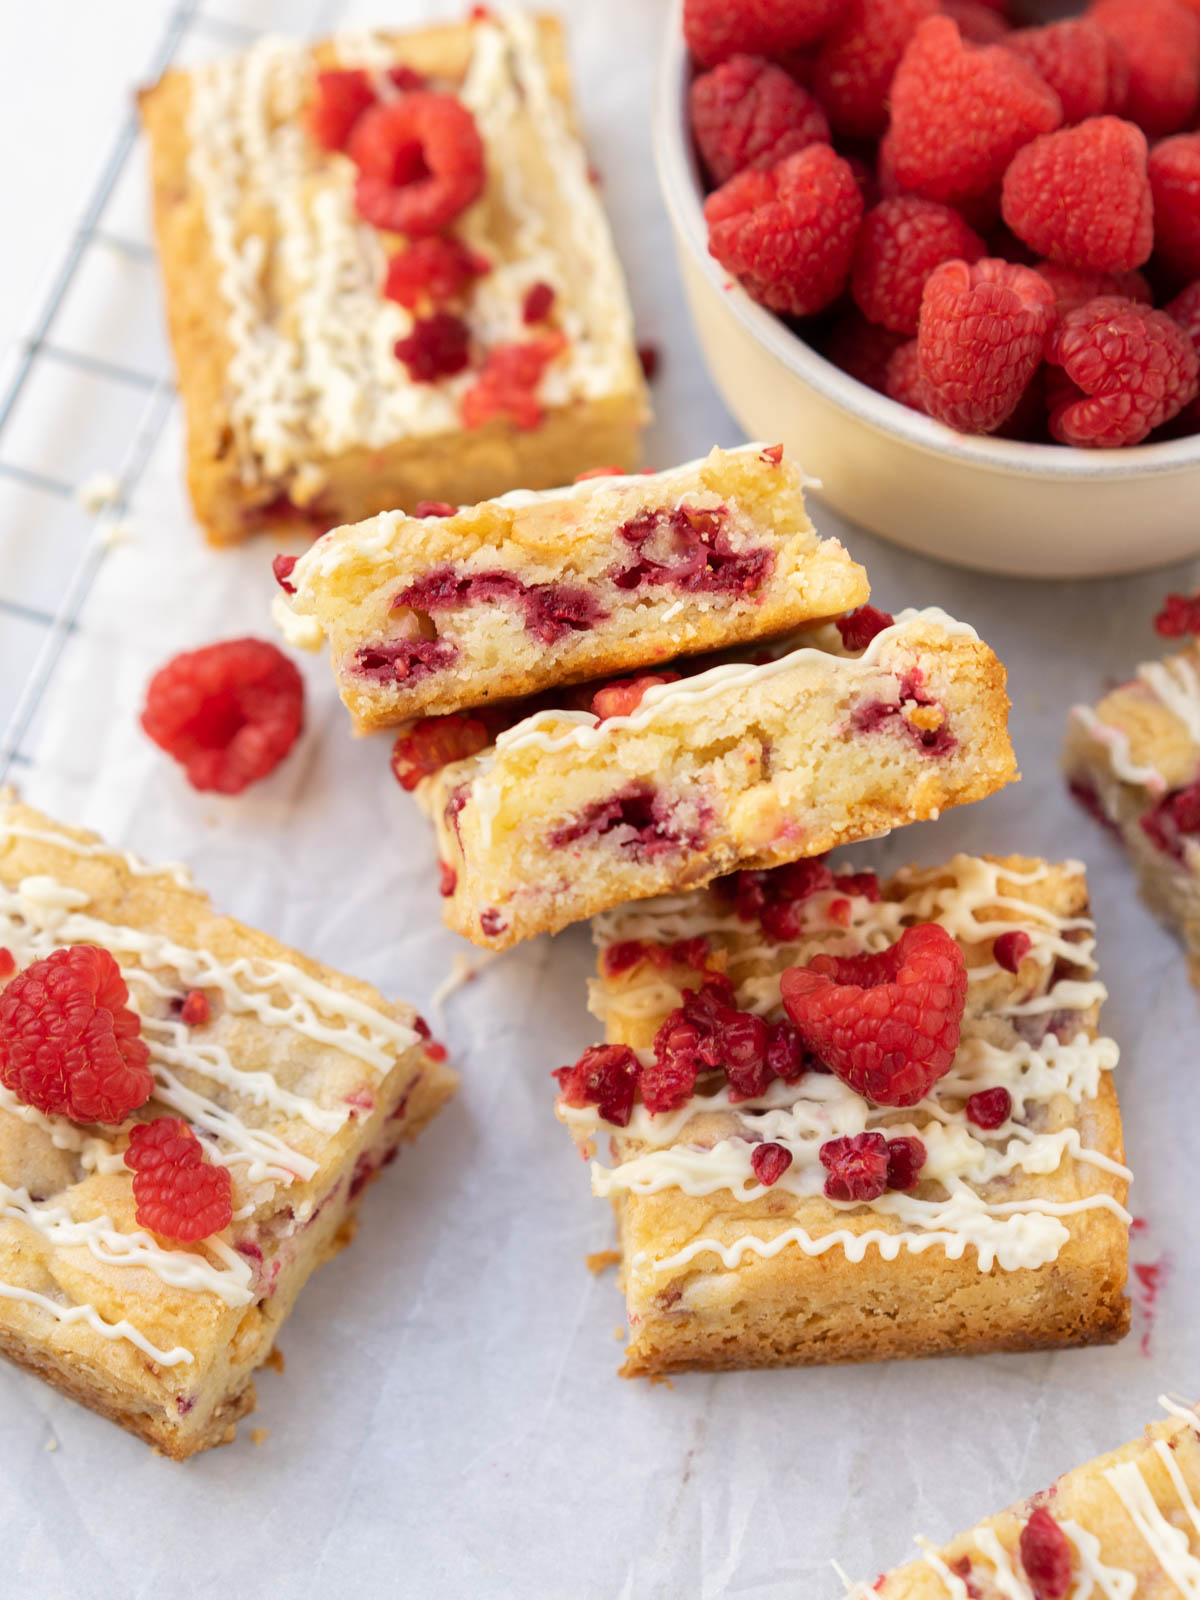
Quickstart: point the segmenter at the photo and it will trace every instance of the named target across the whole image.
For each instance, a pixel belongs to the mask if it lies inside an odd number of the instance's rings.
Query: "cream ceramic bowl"
[[[655,157],[692,316],[713,379],[748,437],[779,442],[821,482],[823,498],[846,517],[901,546],[964,566],[1009,575],[1048,578],[1098,576],[1137,571],[1200,554],[1200,437],[1104,452],[961,435],[869,389],[832,365],[738,287],[708,253],[702,187],[686,119],[686,91],[690,73],[676,0],[658,75],[654,116]]]

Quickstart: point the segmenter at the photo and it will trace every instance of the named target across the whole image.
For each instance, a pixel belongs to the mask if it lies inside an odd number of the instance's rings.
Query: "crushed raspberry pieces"
[[[303,726],[304,684],[294,664],[271,643],[244,637],[178,655],[155,674],[149,685],[140,723],[149,737],[183,766],[188,781],[196,790],[236,794],[271,773],[290,751]]]
[[[149,1098],[155,1086],[138,1015],[128,1007],[129,993],[117,962],[105,948],[79,945],[57,950],[15,975],[0,994],[0,1081],[23,1102],[48,1115],[63,1115],[77,1122],[118,1124]]]
[[[462,398],[461,415],[465,428],[476,429],[494,419],[503,418],[519,429],[536,428],[542,420],[543,409],[537,397],[537,389],[547,368],[567,347],[566,337],[557,330],[532,340],[495,346],[488,354],[478,377]]]
[[[178,1118],[160,1117],[134,1127],[124,1159],[134,1173],[133,1188],[138,1223],[156,1233],[183,1242],[193,1242],[210,1237],[229,1226],[232,1219],[232,1190],[229,1169],[205,1161],[203,1148],[188,1124]]]
[[[863,209],[862,196],[849,165],[826,144],[816,143],[788,157],[767,171],[749,169],[736,175],[708,197],[704,207],[710,252],[761,304],[799,317],[821,311],[837,297],[847,279]]]
[[[484,149],[471,112],[454,96],[417,90],[365,110],[353,130],[346,150],[360,170],[355,190],[355,206],[366,221],[381,230],[406,234],[413,238],[439,233],[480,196],[485,180]]]
[[[392,606],[428,613],[477,604],[511,604],[523,613],[525,629],[545,645],[553,644],[572,631],[586,631],[607,617],[591,591],[580,586],[560,583],[529,584],[502,569],[465,573],[448,564],[432,569],[397,594]]]
[[[680,673],[668,672],[661,674],[649,674],[626,680],[619,680],[604,686],[593,695],[591,705],[592,711],[602,721],[615,717],[632,715],[638,708],[646,691],[653,687],[678,681]]]
[[[968,980],[962,951],[939,924],[922,924],[906,929],[899,941],[880,954],[841,958],[819,955],[806,966],[786,969],[780,982],[785,1008],[809,1050],[858,1093],[880,1105],[907,1106],[918,1102],[949,1069],[957,1051]]]
[[[982,1129],[990,1131],[1000,1127],[1008,1120],[1012,1109],[1011,1093],[1005,1087],[998,1087],[987,1090],[978,1091],[967,1098],[965,1112],[968,1121]]]
[[[1174,133],[1187,126],[1194,118],[1200,93],[1200,19],[1180,0],[1093,0],[1087,15],[1121,51],[1128,69],[1127,91],[1119,108],[1120,114],[1137,123],[1151,138]]]
[[[1062,443],[1103,448],[1138,443],[1197,396],[1200,361],[1189,336],[1167,313],[1115,297],[1101,297],[1067,314],[1047,344],[1046,354],[1083,393],[1083,398],[1063,400],[1050,411],[1050,432]]]
[[[775,466],[779,465],[783,456],[784,448],[781,444],[764,447],[759,454],[759,458],[766,463]]]
[[[296,592],[295,587],[290,581],[291,574],[299,558],[293,555],[279,554],[273,558],[272,567],[273,574],[278,584],[285,593],[293,596]]]
[[[396,738],[391,757],[392,774],[406,791],[413,791],[420,782],[452,763],[475,755],[490,743],[490,737],[484,721],[465,713],[456,713],[443,716],[419,719]]]
[[[1070,18],[1041,27],[1022,28],[1008,34],[1003,44],[1022,57],[1059,96],[1065,124],[1074,124],[1107,112],[1120,113],[1128,89],[1128,70],[1121,50],[1096,23],[1085,16]]]
[[[1021,1562],[1037,1600],[1063,1600],[1072,1586],[1073,1548],[1068,1538],[1049,1511],[1040,1505],[1034,1509],[1020,1534],[1019,1547]]]
[[[491,270],[490,261],[454,236],[435,234],[417,239],[389,259],[382,292],[385,297],[413,310],[425,304],[436,308],[458,299],[477,277],[485,275]]]
[[[427,500],[420,500],[415,505],[412,515],[415,519],[438,518],[444,518],[454,516],[459,508],[447,502]]]
[[[210,1020],[210,1007],[206,994],[200,990],[189,990],[185,996],[180,1011],[181,1021],[189,1026],[202,1026]]]
[[[1163,140],[1149,153],[1148,170],[1153,195],[1154,241],[1158,255],[1178,279],[1200,278],[1200,134],[1190,133]]]
[[[403,362],[412,381],[419,383],[433,383],[462,371],[468,366],[470,358],[470,332],[465,322],[454,313],[438,311],[427,317],[416,320],[409,334],[395,343],[394,352],[397,359]]]
[[[453,867],[444,861],[439,861],[439,894],[444,898],[448,898],[454,895],[457,885],[457,872]]]
[[[835,619],[835,623],[845,649],[852,651],[864,650],[876,636],[885,629],[894,625],[894,615],[866,604]]]
[[[806,920],[805,903],[815,895],[832,889],[835,884],[834,875],[822,859],[803,859],[771,870],[739,872],[732,880],[736,916],[743,922],[758,921],[767,937],[777,942],[794,941],[802,935]]]
[[[751,1149],[750,1162],[754,1174],[765,1187],[772,1187],[793,1163],[792,1152],[784,1146],[774,1141],[758,1143]]]
[[[683,11],[683,33],[689,50],[703,66],[710,66],[740,52],[775,58],[789,54],[812,42],[826,32],[844,8],[846,0],[718,0],[685,0]]]
[[[997,936],[993,943],[993,956],[999,966],[1009,973],[1016,974],[1032,946],[1031,936],[1023,930],[1013,930]]]
[[[722,976],[706,972],[699,988],[685,992],[681,1005],[664,1020],[654,1040],[655,1061],[643,1069],[641,1087],[643,1101],[651,1111],[673,1110],[689,1098],[701,1071],[723,1069],[732,1090],[731,1099],[747,1099],[761,1094],[772,1077],[766,1058],[772,1035],[763,1019],[735,1007],[733,986]]]
[[[646,961],[661,969],[677,966],[687,966],[702,972],[706,968],[709,951],[708,940],[703,936],[696,936],[662,945],[646,943],[640,940],[619,941],[607,947],[601,960],[606,977],[617,977]]]
[[[824,1142],[818,1152],[820,1162],[828,1169],[823,1190],[827,1198],[838,1201],[867,1203],[878,1199],[887,1189],[888,1152],[886,1136],[878,1132],[865,1132],[851,1137],[840,1137]]]
[[[522,321],[527,325],[533,325],[542,322],[549,316],[556,298],[556,293],[552,286],[547,283],[539,281],[531,286],[525,295],[522,305]]]
[[[694,80],[688,95],[693,135],[709,173],[718,186],[747,167],[768,168],[783,158],[815,142],[830,142],[829,124],[817,101],[780,66],[754,56],[736,55]]]
[[[920,1175],[927,1158],[927,1150],[922,1140],[914,1136],[902,1136],[887,1140],[887,1186],[890,1190],[905,1192],[915,1189],[921,1181]]]
[[[574,1066],[557,1069],[551,1074],[558,1080],[565,1103],[572,1106],[595,1105],[601,1118],[615,1126],[624,1127],[629,1123],[637,1092],[640,1067],[634,1051],[628,1045],[606,1045],[587,1048]]]
[[[1172,593],[1167,596],[1163,606],[1154,619],[1155,630],[1162,636],[1168,638],[1177,638],[1200,634],[1200,593],[1188,596]]]
[[[871,322],[903,334],[917,334],[922,295],[927,278],[936,266],[947,260],[975,261],[985,254],[985,244],[956,211],[940,203],[910,194],[883,200],[866,215],[858,235],[851,280],[852,295],[863,313]]]
[[[836,132],[848,138],[877,139],[887,128],[889,90],[904,50],[920,23],[941,10],[936,0],[850,0],[841,20],[821,42],[815,61],[812,87]]]

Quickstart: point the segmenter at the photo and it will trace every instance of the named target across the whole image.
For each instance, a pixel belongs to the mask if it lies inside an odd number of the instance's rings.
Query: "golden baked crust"
[[[415,1030],[412,1011],[212,910],[206,897],[169,869],[150,869],[13,801],[0,799],[0,940],[24,966],[64,944],[103,943],[120,962],[150,1050],[157,1090],[138,1118],[182,1114],[205,1136],[208,1157],[230,1167],[235,1220],[225,1233],[194,1247],[171,1246],[138,1229],[129,1172],[122,1159],[129,1128],[81,1128],[65,1118],[42,1116],[0,1087],[0,1349],[14,1360],[179,1460],[233,1437],[235,1420],[254,1405],[253,1371],[269,1357],[279,1328],[309,1274],[348,1240],[361,1192],[403,1140],[413,1137],[453,1091],[457,1080]],[[177,1004],[194,987],[209,999],[209,1022],[185,1028]]]
[[[705,459],[660,473],[614,480],[604,477],[544,495],[518,494],[460,510],[454,517],[413,519],[396,512],[324,535],[288,575],[294,594],[277,597],[276,614],[290,641],[316,647],[324,635],[341,696],[361,733],[419,716],[446,714],[642,668],[656,669],[676,656],[712,651],[791,631],[854,608],[868,598],[867,576],[836,540],[819,538],[805,510],[802,475],[792,463],[752,445],[729,451],[714,449]],[[538,593],[590,600],[594,621],[548,630],[528,606],[488,591],[483,598],[426,608],[397,604],[409,586],[481,578],[494,584],[497,577]],[[703,525],[716,550],[712,588],[689,588],[671,579],[628,586],[621,579],[641,556],[678,569],[682,561],[674,533],[648,531],[655,519],[682,515]],[[447,652],[445,666],[422,675],[420,666],[366,668],[365,659],[414,639]],[[719,563],[730,554],[742,560],[748,581],[721,589]],[[764,560],[761,578],[750,562]]]
[[[883,948],[913,921],[939,920],[961,943],[970,976],[961,1045],[951,1070],[915,1109],[889,1111],[810,1071],[794,1087],[775,1082],[761,1101],[735,1102],[703,1085],[679,1112],[650,1117],[640,1105],[624,1130],[599,1122],[594,1108],[559,1103],[559,1115],[584,1147],[612,1137],[614,1167],[594,1178],[616,1207],[630,1335],[623,1375],[1058,1347],[1113,1341],[1128,1331],[1129,1309],[1124,1293],[1128,1232],[1120,1116],[1110,1074],[1116,1047],[1095,1037],[1098,999],[1082,866],[959,856],[942,869],[897,873],[876,903],[833,882],[803,900],[800,936],[781,944],[717,890],[622,908],[596,921],[601,971],[592,996],[610,1042],[648,1052],[663,1021],[699,974],[679,941],[706,940],[706,964],[732,980],[740,1005],[779,1019],[779,975],[819,953]],[[889,1193],[870,1205],[840,1205],[825,1199],[816,1151],[825,1138],[865,1128],[924,1140],[931,1172],[911,1199]],[[967,1123],[967,1096],[998,1085],[1011,1088],[1014,1117],[994,1136]],[[762,1138],[784,1140],[794,1164],[772,1188],[751,1180],[749,1151]],[[1014,975],[998,966],[991,947],[999,931],[1028,931],[1033,945]]]
[[[603,335],[615,346],[607,382],[559,384],[538,427],[520,430],[501,418],[464,431],[445,407],[446,425],[380,428],[378,397],[364,389],[352,401],[363,417],[358,438],[349,423],[324,447],[303,395],[280,424],[277,459],[263,458],[260,407],[247,400],[241,348],[230,335],[230,276],[214,243],[205,178],[188,125],[196,86],[219,67],[170,72],[138,97],[142,120],[150,141],[154,223],[165,288],[167,318],[187,423],[187,477],[196,515],[213,543],[233,543],[263,528],[326,528],[429,499],[467,505],[517,487],[551,487],[603,462],[634,468],[649,404],[631,336],[625,291],[600,212],[592,234],[596,274],[611,283],[616,308]],[[318,68],[401,63],[461,89],[479,49],[500,29],[556,105],[535,121],[535,108],[518,108],[502,150],[485,147],[490,174],[483,196],[454,226],[469,229],[495,267],[521,262],[520,219],[508,210],[506,183],[514,165],[527,174],[527,190],[545,210],[545,233],[564,238],[570,188],[556,184],[550,163],[564,151],[539,149],[538,131],[549,123],[560,147],[575,138],[561,26],[553,17],[488,20],[304,46],[266,39],[243,59],[256,61],[255,81],[265,84],[261,112],[267,136],[302,124],[309,80]],[[353,185],[348,159],[306,142],[299,159],[289,146],[286,160],[303,168],[292,189],[276,177],[259,192],[245,182],[228,214],[236,250],[261,252],[264,266],[243,267],[260,302],[246,326],[260,334],[276,367],[295,373],[311,359],[315,323],[308,307],[300,311],[283,238],[306,215],[318,256],[329,249],[327,210],[313,223],[314,204]],[[349,261],[341,267],[341,279],[379,283],[385,251],[400,240],[362,228],[339,236]],[[411,321],[394,305],[392,338],[371,335],[396,369],[383,377],[394,389],[412,388],[389,350]],[[221,157],[238,152],[236,119],[221,100],[211,133]],[[350,357],[334,376],[313,375],[311,394],[330,394],[340,381],[353,388],[362,360]],[[556,267],[581,297],[593,292],[565,246]]]

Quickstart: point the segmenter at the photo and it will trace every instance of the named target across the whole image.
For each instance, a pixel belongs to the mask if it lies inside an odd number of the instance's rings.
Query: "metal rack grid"
[[[15,370],[0,400],[0,479],[70,503],[77,496],[77,485],[4,453],[18,407],[38,372],[58,366],[121,390],[145,396],[114,472],[118,487],[97,516],[79,507],[79,518],[94,524],[66,578],[57,604],[52,611],[0,594],[0,627],[8,617],[37,628],[40,638],[29,670],[0,740],[0,785],[32,759],[25,742],[111,543],[108,533],[125,515],[174,404],[174,379],[167,362],[148,373],[54,340],[54,326],[73,286],[97,249],[105,249],[132,262],[144,264],[154,256],[149,245],[102,227],[105,211],[127,169],[140,133],[136,111],[125,118],[71,235],[64,256],[20,350]],[[228,48],[243,48],[262,35],[261,29],[203,12],[200,0],[180,0],[169,13],[146,73],[151,82],[176,62],[184,45],[199,35]],[[340,0],[319,0],[303,32],[312,37],[332,29],[342,8]]]

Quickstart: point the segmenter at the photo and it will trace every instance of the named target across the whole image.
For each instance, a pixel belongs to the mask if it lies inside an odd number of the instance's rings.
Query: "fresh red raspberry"
[[[189,990],[186,994],[180,1010],[181,1021],[188,1026],[202,1026],[210,1020],[210,1008],[207,996],[202,990]]]
[[[522,322],[527,325],[534,325],[543,321],[549,316],[556,297],[554,288],[543,280],[533,284],[525,294],[522,305]]]
[[[1200,635],[1200,594],[1188,596],[1172,593],[1167,596],[1163,607],[1153,620],[1155,629],[1162,637],[1177,638]]]
[[[485,182],[484,150],[473,116],[466,106],[452,95],[417,90],[366,110],[349,137],[348,153],[360,170],[355,189],[355,206],[366,221],[378,229],[418,237],[438,233],[479,197]]]
[[[1153,202],[1147,168],[1147,147],[1144,134],[1132,123],[1105,115],[1036,139],[1017,152],[1003,178],[1002,213],[1009,228],[1040,254],[1078,268],[1104,273],[1128,271],[1148,260],[1154,243]]]
[[[871,321],[903,334],[916,335],[924,284],[935,267],[948,260],[957,259],[973,262],[985,254],[985,244],[954,210],[941,204],[911,194],[883,201],[865,216],[857,239],[851,281],[852,294],[863,314]]]
[[[1194,119],[1200,94],[1200,19],[1178,0],[1093,0],[1087,14],[1123,52],[1128,68],[1128,90],[1119,114],[1137,123],[1152,138],[1179,131]]]
[[[1051,433],[1062,443],[1084,446],[1109,447],[1139,443],[1155,428],[1172,418],[1197,395],[1198,355],[1187,334],[1167,313],[1115,297],[1101,297],[1067,314],[1046,345],[1046,359],[1065,369],[1067,377],[1082,390],[1086,398],[1057,405],[1050,414]]]
[[[868,322],[855,309],[842,315],[834,324],[824,343],[822,352],[827,359],[854,378],[877,392],[885,392],[887,368],[891,357],[904,340],[902,336]]]
[[[865,604],[835,619],[835,623],[844,647],[849,651],[863,651],[879,633],[894,625],[894,618],[892,614],[868,604]]]
[[[0,946],[0,979],[6,978],[12,975],[16,969],[16,961],[11,950],[6,947]]]
[[[845,0],[683,0],[683,34],[690,52],[704,66],[712,66],[736,53],[778,57],[802,48],[825,33],[844,8]]]
[[[183,766],[189,783],[198,790],[235,794],[270,774],[290,751],[303,726],[304,684],[294,664],[271,643],[243,637],[180,654],[156,672],[149,685],[140,723],[149,737]]]
[[[987,195],[998,183],[1016,152],[1033,137],[1055,130],[1063,121],[1059,98],[1026,62],[1002,46],[975,47],[964,43],[953,20],[937,15],[922,23],[906,49],[891,86],[891,124],[887,140],[890,168],[901,188],[950,203]]]
[[[1149,305],[1154,300],[1149,284],[1140,272],[1132,271],[1113,274],[1089,271],[1053,261],[1038,261],[1034,269],[1053,288],[1055,299],[1055,308],[1059,317],[1095,298],[1115,295]]]
[[[830,141],[830,127],[817,101],[779,66],[753,56],[735,55],[693,81],[688,95],[693,135],[710,176],[718,186],[746,167],[765,168],[810,144]]]
[[[273,574],[277,582],[284,592],[290,595],[296,592],[295,587],[290,581],[291,574],[299,558],[295,555],[283,554],[278,554],[273,558],[272,567]]]
[[[444,311],[436,311],[426,318],[416,319],[409,335],[395,342],[394,351],[396,357],[405,364],[411,381],[418,383],[433,383],[444,377],[452,376],[464,370],[469,364],[470,334],[468,327],[457,315]]]
[[[537,397],[537,389],[547,368],[566,348],[566,338],[557,330],[539,338],[497,346],[490,351],[477,379],[464,395],[461,404],[461,417],[467,429],[479,428],[495,418],[505,418],[516,428],[529,429],[539,426],[544,411]]]
[[[865,1132],[851,1137],[844,1136],[827,1141],[820,1146],[818,1156],[828,1173],[824,1185],[824,1193],[828,1199],[852,1203],[869,1203],[879,1198],[887,1189],[888,1159],[888,1142],[880,1132]]]
[[[751,1150],[750,1161],[754,1174],[765,1187],[772,1187],[793,1163],[792,1153],[784,1146],[772,1141],[756,1144]]]
[[[82,945],[59,949],[14,976],[0,994],[0,1081],[23,1102],[48,1115],[62,1115],[77,1122],[118,1124],[149,1098],[154,1088],[148,1049],[140,1034],[141,1020],[128,1006],[129,993],[117,962],[106,949]]]
[[[203,1147],[187,1123],[178,1118],[160,1117],[133,1128],[124,1161],[134,1172],[135,1217],[139,1224],[160,1235],[186,1243],[208,1238],[229,1226],[232,1219],[232,1189],[229,1169],[205,1161]]]
[[[887,1188],[903,1192],[914,1190],[921,1181],[920,1175],[927,1158],[927,1152],[923,1141],[914,1136],[902,1136],[888,1140]]]
[[[965,1106],[966,1119],[983,1130],[992,1131],[1003,1125],[1011,1115],[1012,1101],[1010,1092],[1004,1086],[978,1091],[968,1097]]]
[[[1060,97],[1065,123],[1071,124],[1106,113],[1119,113],[1127,95],[1128,71],[1120,47],[1094,22],[1086,17],[1074,17],[1044,26],[1024,28],[1012,32],[1005,41],[1006,47],[1022,57]]]
[[[940,0],[940,10],[957,24],[961,37],[970,44],[984,46],[1007,42],[1012,31],[1011,24],[996,10],[979,0]]]
[[[888,92],[905,48],[921,22],[939,12],[938,0],[851,0],[844,17],[820,44],[811,85],[834,130],[844,137],[870,139],[879,137],[888,125]]]
[[[993,956],[1000,967],[1011,974],[1016,974],[1032,946],[1031,936],[1023,930],[1012,930],[997,936],[993,943]]]
[[[710,253],[762,304],[797,317],[816,313],[834,300],[845,283],[862,214],[862,197],[848,165],[827,144],[813,144],[766,171],[751,169],[738,174],[708,197],[705,207]]]
[[[929,414],[924,381],[920,368],[919,341],[914,337],[898,348],[889,362],[885,382],[885,393],[893,400],[923,414]]]
[[[487,258],[468,247],[457,237],[436,234],[415,240],[389,259],[383,289],[383,296],[414,311],[425,302],[435,309],[460,297],[476,278],[490,273],[491,265]]]
[[[320,71],[316,77],[316,91],[307,113],[308,128],[315,142],[327,151],[342,150],[361,115],[377,100],[366,72],[358,69]]]
[[[1166,139],[1156,145],[1149,155],[1149,177],[1153,195],[1154,241],[1156,253],[1178,279],[1190,280],[1200,276],[1200,134],[1192,133]]]
[[[620,1127],[628,1126],[637,1092],[640,1068],[635,1052],[626,1044],[588,1047],[574,1066],[557,1069],[551,1074],[558,1080],[566,1104],[577,1107],[593,1103],[603,1120]]]
[[[619,680],[604,686],[592,696],[591,708],[600,721],[619,716],[628,716],[637,710],[646,691],[654,686],[678,681],[680,674],[672,671],[660,674],[647,674],[631,679]]]
[[[420,718],[396,738],[391,757],[391,768],[397,780],[406,791],[412,791],[425,779],[451,763],[469,758],[485,748],[491,741],[484,721],[465,713]]]
[[[786,969],[780,981],[785,1008],[810,1050],[853,1089],[879,1105],[908,1106],[920,1100],[949,1069],[957,1049],[968,980],[962,951],[939,924],[921,924],[906,929],[899,941],[880,955],[841,959],[822,955],[806,966]]]
[[[1019,1547],[1021,1560],[1036,1600],[1063,1600],[1072,1586],[1073,1548],[1069,1539],[1050,1513],[1042,1506],[1034,1509],[1020,1534]]]
[[[1013,414],[1038,366],[1054,320],[1053,293],[1047,282],[1030,269],[987,258],[972,265],[952,261],[935,269],[925,286],[918,337],[920,365],[929,414],[963,432],[991,433]]]

